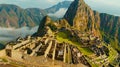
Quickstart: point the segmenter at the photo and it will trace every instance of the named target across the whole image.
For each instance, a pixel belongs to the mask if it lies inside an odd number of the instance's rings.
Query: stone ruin
[[[91,66],[89,64],[82,53],[81,53],[77,47],[73,46],[70,44],[64,42],[62,43],[57,42],[56,40],[53,36],[49,36],[47,35],[41,38],[42,37],[33,37],[29,36],[24,39],[20,38],[16,40],[18,41],[12,43],[8,43],[8,44],[5,50],[6,50],[6,55],[9,57],[19,60],[24,60],[24,56],[26,55],[33,56],[44,56],[46,58],[51,58],[52,60],[56,60],[61,61],[65,63],[72,64],[77,64],[81,63],[87,66]]]
[[[104,55],[109,56],[109,50],[106,46],[102,45],[105,43],[100,39],[100,37],[93,35],[92,32],[86,32],[88,33],[83,32],[81,33],[80,31],[76,30],[72,29],[74,30],[70,29],[62,28],[62,30],[60,30],[61,32],[68,31],[72,33],[69,33],[70,37],[74,37],[76,38],[75,42],[76,41],[81,44],[82,44],[82,47],[86,47],[91,49],[96,55],[97,56],[99,56]],[[71,39],[72,39],[73,38],[71,38]]]

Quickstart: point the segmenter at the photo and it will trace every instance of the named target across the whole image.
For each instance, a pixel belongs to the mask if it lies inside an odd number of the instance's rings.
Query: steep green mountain
[[[86,31],[88,29],[93,29],[97,30],[97,32],[99,33],[93,32],[97,34],[98,34],[101,32],[102,33],[102,37],[103,37],[105,42],[110,43],[112,43],[112,46],[116,49],[120,51],[119,47],[120,49],[119,43],[120,45],[120,26],[119,28],[120,22],[120,17],[118,16],[111,15],[104,13],[100,13],[96,11],[92,12],[94,11],[90,8],[84,3],[80,4],[81,6],[77,10],[78,5],[77,4],[76,6],[77,2],[74,4],[72,4],[71,8],[70,8],[67,10],[72,12],[70,12],[64,16],[67,20],[69,20],[70,25],[72,25],[72,26],[80,28]],[[58,5],[50,8],[46,9],[48,11],[52,13],[54,13],[58,10],[60,10],[57,8],[61,7],[59,5],[61,4],[59,3]],[[69,4],[64,4],[66,5],[65,8],[68,8],[71,3],[70,1]],[[82,12],[78,14],[77,14],[74,12]],[[80,20],[80,23],[76,23],[76,22]],[[76,15],[80,17],[78,18],[79,17],[75,18]],[[73,11],[73,10],[75,7],[76,9]],[[98,30],[99,28],[100,30],[100,32]],[[79,10],[79,9],[81,9],[83,10]],[[58,6],[59,6],[60,7],[56,7]],[[80,19],[78,20],[75,19]],[[95,22],[94,24],[92,23]],[[62,6],[61,8],[63,8]],[[87,24],[87,28],[86,26]],[[68,18],[70,19],[67,19]]]
[[[14,27],[19,28],[20,27],[27,26],[32,27],[40,23],[40,20],[43,19],[41,18],[47,14],[42,10],[38,9],[23,9],[15,5],[3,4],[1,4],[0,7],[0,26],[3,27]],[[38,11],[40,12],[37,12]]]
[[[68,10],[69,12],[66,13],[64,17],[69,23],[69,24],[78,29],[82,31],[86,31],[91,30],[97,34],[101,33],[99,32],[99,28],[101,32],[104,39],[107,43],[112,43],[112,46],[116,49],[120,51],[120,45],[119,47],[120,41],[120,25],[119,27],[120,23],[120,17],[111,15],[104,13],[99,13],[95,11],[92,10],[89,6],[85,4],[83,0],[80,1],[82,2],[77,2],[76,0],[76,2],[71,4]],[[77,4],[79,3],[79,5],[76,5]],[[96,29],[96,33],[95,31]],[[79,6],[79,9],[78,7]]]
[[[77,0],[73,2],[68,9],[68,10],[65,15],[64,17],[69,23],[69,24],[78,30],[82,32],[86,32],[90,31],[94,33],[95,35],[99,35],[99,27],[100,21],[99,23],[100,19],[99,21],[99,15],[98,14],[94,15],[94,13],[92,9],[82,0]],[[95,20],[96,19],[98,20]]]
[[[120,17],[107,14],[103,13],[101,13],[100,16],[100,28],[102,32],[104,40],[108,43],[112,43],[112,46],[119,51],[120,51]],[[104,33],[103,34],[103,32],[104,32]]]

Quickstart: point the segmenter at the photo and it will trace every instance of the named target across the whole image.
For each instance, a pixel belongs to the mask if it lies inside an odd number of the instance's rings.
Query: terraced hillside
[[[68,10],[64,18],[60,20],[54,21],[48,16],[45,16],[42,20],[40,24],[37,32],[31,36],[29,36],[25,38],[19,38],[14,42],[12,42],[8,43],[6,47],[3,51],[5,53],[3,53],[5,57],[11,59],[15,61],[24,63],[27,67],[28,64],[28,67],[32,66],[36,66],[41,67],[41,66],[54,67],[60,66],[61,67],[101,67],[118,66],[119,64],[119,55],[117,52],[111,45],[104,41],[100,32],[99,21],[95,19],[97,18],[98,19],[100,18],[96,17],[93,11],[83,0],[75,0],[71,5]],[[75,14],[71,14],[72,12],[72,10],[76,10],[73,13]]]

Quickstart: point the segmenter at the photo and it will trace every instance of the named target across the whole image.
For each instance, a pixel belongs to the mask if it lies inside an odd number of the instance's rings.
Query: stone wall
[[[82,54],[78,49],[79,48],[75,47],[68,43],[62,42],[64,43],[61,43],[57,42],[57,41],[54,37],[50,36],[46,36],[40,39],[38,38],[39,39],[31,37],[24,39],[22,40],[24,41],[18,42],[18,44],[11,46],[6,47],[6,51],[7,55],[8,56],[16,60],[19,60],[20,61],[24,59],[25,57],[25,55],[36,57],[37,55],[37,57],[40,56],[45,56],[43,57],[48,58],[52,60],[56,60],[61,61],[65,63],[72,64],[81,64],[81,63],[85,65],[88,65],[89,66],[88,62],[85,59]]]
[[[13,50],[12,51],[11,59],[12,58],[16,60],[20,60],[19,61],[23,60],[23,53],[19,51]]]

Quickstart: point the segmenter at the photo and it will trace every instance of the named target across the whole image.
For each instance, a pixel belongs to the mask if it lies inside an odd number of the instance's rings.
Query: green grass
[[[107,47],[109,50],[109,54],[108,58],[110,62],[114,61],[114,60],[116,57],[118,53],[117,52],[111,45],[106,46],[106,44],[104,43],[103,45]]]
[[[63,42],[65,42],[77,47],[78,47],[78,48],[83,54],[88,56],[89,55],[95,54],[93,53],[94,52],[89,49],[90,48],[85,48],[81,47],[82,45],[80,43],[72,41],[68,38],[68,35],[63,32],[59,32],[61,33],[58,33],[57,38],[58,41],[62,43]]]
[[[110,46],[107,47],[110,49],[108,60],[109,58],[110,63],[112,63],[115,59],[118,53],[115,51],[117,50],[115,50]]]
[[[87,59],[87,60],[91,66],[92,67],[99,67],[99,65],[94,63],[90,62],[91,61]]]
[[[120,50],[120,46],[118,45],[119,43],[118,39],[115,37],[111,35],[104,33],[106,32],[101,31],[102,37],[106,43],[109,43],[113,48],[118,50],[119,52]]]
[[[2,59],[3,62],[8,62],[8,60],[4,58],[1,58],[0,59]]]
[[[63,38],[67,38],[66,39],[70,36],[67,35],[70,33],[64,32],[60,32],[56,35]]]
[[[72,41],[72,39],[70,39],[69,34],[62,32],[61,32],[57,34],[57,40],[62,43],[63,42],[65,42],[77,47],[83,54],[87,56],[94,55],[94,52],[92,51],[88,48],[85,48],[81,46],[83,45],[75,41]],[[115,60],[117,53],[117,51],[110,46],[106,46],[106,44],[105,43],[101,43],[108,48],[110,50],[108,58],[109,62],[111,63]],[[91,66],[94,67],[99,67],[100,64],[96,64],[92,62],[90,62],[90,59],[87,59]],[[102,61],[105,59],[99,59],[96,61],[100,62],[98,61]]]

